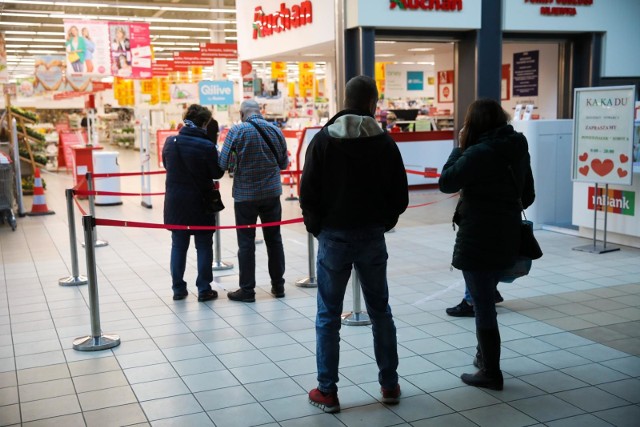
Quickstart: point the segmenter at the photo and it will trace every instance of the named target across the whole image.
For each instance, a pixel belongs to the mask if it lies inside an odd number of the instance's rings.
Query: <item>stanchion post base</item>
[[[235,265],[231,263],[227,263],[223,261],[218,262],[214,261],[212,265],[212,271],[219,271],[233,269]]]
[[[294,201],[299,200],[299,198],[294,196],[290,196],[285,198],[285,201]]]
[[[150,203],[146,203],[148,202],[141,201],[141,206],[142,206],[148,209],[152,209],[152,204]]]
[[[121,343],[119,335],[107,334],[103,334],[97,337],[89,336],[82,337],[76,338],[73,342],[73,349],[80,351],[96,351],[108,349],[118,346]]]
[[[94,247],[104,247],[109,245],[108,241],[100,240],[102,239],[97,239]],[[85,242],[83,242],[81,243],[82,247],[85,247]]]
[[[357,313],[351,312],[341,314],[341,324],[348,326],[359,326],[370,325],[371,323],[370,319],[368,314],[361,312]]]
[[[300,279],[294,283],[296,286],[304,288],[317,288],[318,284],[316,278],[306,278]]]
[[[81,275],[79,276],[70,276],[59,279],[59,286],[72,286],[87,285],[88,283],[87,277]]]
[[[255,244],[263,244],[264,242],[264,240],[262,239],[255,239]]]
[[[598,254],[606,253],[620,250],[620,247],[614,246],[609,246],[605,247],[599,243],[595,245],[591,244],[590,245],[586,245],[572,248],[573,250]]]

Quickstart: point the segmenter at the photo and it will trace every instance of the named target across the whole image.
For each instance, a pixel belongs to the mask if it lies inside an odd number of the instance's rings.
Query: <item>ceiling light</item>
[[[210,30],[209,28],[195,27],[174,27],[154,26],[150,26],[150,30],[153,31],[181,31],[202,32],[209,32]]]
[[[64,38],[57,39],[35,38],[20,38],[6,37],[5,40],[7,42],[17,41],[20,42],[28,42],[49,43],[64,43]],[[59,36],[62,34],[58,33],[57,35]]]
[[[39,27],[43,25],[39,23],[27,22],[12,22],[0,21],[0,25],[15,26],[28,26]]]
[[[43,1],[21,0],[2,0],[0,3],[19,4],[44,5],[66,7],[106,8],[134,9],[143,10],[154,10],[192,12],[228,13],[236,13],[236,9],[210,8],[190,7],[168,6],[158,6],[135,4],[124,4],[118,3],[112,4],[82,2],[60,1]]]
[[[416,62],[416,64],[423,65],[435,65],[435,63],[433,62]]]
[[[307,53],[302,55],[302,56],[309,57],[320,57],[324,56],[323,54],[319,53]]]
[[[379,40],[375,41],[376,44],[394,44],[397,42],[395,41]]]
[[[432,48],[411,48],[407,50],[411,52],[425,52],[435,50]]]
[[[375,54],[375,57],[391,57],[395,56],[395,54]]]
[[[61,32],[51,32],[29,31],[17,31],[9,30],[4,32],[6,36],[7,34],[16,35],[28,35],[43,36],[50,35],[59,36],[63,33]]]

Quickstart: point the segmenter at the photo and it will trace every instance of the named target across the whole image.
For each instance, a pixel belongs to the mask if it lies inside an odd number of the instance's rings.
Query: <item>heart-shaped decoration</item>
[[[71,87],[74,91],[85,91],[91,82],[90,77],[84,76],[67,76],[66,80]]]
[[[614,164],[612,160],[608,159],[602,161],[599,159],[594,159],[591,163],[592,168],[595,173],[603,177],[609,174],[614,168]]]
[[[584,153],[578,157],[580,161],[584,162],[585,161],[588,159],[588,153],[584,152],[586,153]]]
[[[46,64],[42,63],[36,67],[35,77],[45,90],[50,91],[55,91],[59,88],[63,81],[62,68],[57,64],[51,64],[53,63]]]
[[[621,163],[626,163],[629,159],[629,157],[624,154],[622,154],[621,153],[620,158]]]
[[[622,178],[628,175],[628,171],[625,170],[621,168],[618,168],[617,170],[618,176]]]
[[[588,174],[590,167],[585,165],[585,166],[579,168],[579,173],[585,176]]]

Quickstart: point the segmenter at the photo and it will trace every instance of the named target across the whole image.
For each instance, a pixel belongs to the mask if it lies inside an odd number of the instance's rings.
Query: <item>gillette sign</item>
[[[617,190],[610,189],[606,195],[604,189],[598,187],[598,193],[596,196],[594,187],[589,187],[588,192],[588,197],[587,201],[589,210],[593,210],[596,205],[599,211],[603,211],[606,205],[608,212],[623,215],[634,216],[635,212],[635,192],[631,191]]]
[[[230,105],[234,103],[234,97],[233,82],[229,81],[209,81],[205,80],[198,83],[199,100],[201,105]]]
[[[306,0],[289,8],[284,2],[280,4],[280,9],[276,11],[267,13],[263,10],[262,6],[257,6],[254,10],[253,32],[252,39],[263,38],[311,24],[313,21],[313,8],[311,0]]]

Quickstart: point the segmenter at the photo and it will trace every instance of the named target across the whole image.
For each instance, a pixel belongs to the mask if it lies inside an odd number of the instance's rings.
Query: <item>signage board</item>
[[[538,96],[539,80],[539,51],[530,51],[526,52],[522,52],[514,53],[513,58],[514,75],[513,76],[513,95],[520,97],[533,97]]]
[[[229,81],[209,81],[205,80],[198,83],[198,90],[200,102],[201,105],[230,105],[234,103],[234,91],[233,82]]]
[[[575,89],[574,98],[574,128],[572,170],[572,180],[580,182],[631,185],[633,173],[632,161],[634,121],[635,86],[580,88]]]

